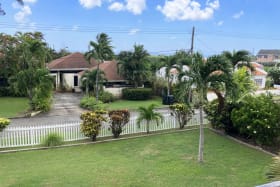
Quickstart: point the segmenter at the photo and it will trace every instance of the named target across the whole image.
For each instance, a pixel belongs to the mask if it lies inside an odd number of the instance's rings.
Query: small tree
[[[81,124],[81,130],[84,134],[86,136],[91,138],[93,142],[94,140],[95,142],[97,135],[98,135],[103,122],[107,121],[107,118],[103,115],[106,114],[106,111],[100,110],[97,111],[93,112],[86,112],[81,115],[81,117],[80,117],[83,121]]]
[[[161,122],[163,121],[163,117],[162,114],[159,113],[154,111],[156,105],[154,104],[152,104],[147,107],[139,107],[138,109],[139,115],[137,119],[137,123],[140,128],[140,124],[144,119],[146,122],[146,127],[147,135],[149,132],[149,126],[151,121],[154,120],[156,121],[157,125],[158,125],[161,120]]]
[[[112,130],[112,132],[114,136],[114,138],[118,138],[120,134],[121,134],[123,130],[122,128],[129,122],[130,114],[128,110],[114,110],[109,112],[109,116],[111,121],[111,125],[110,126]]]
[[[170,105],[170,107],[168,107],[172,110],[171,114],[175,116],[179,123],[179,128],[182,129],[183,129],[186,124],[187,126],[187,122],[191,119],[194,112],[191,107],[192,106],[182,103],[176,103],[178,104]]]

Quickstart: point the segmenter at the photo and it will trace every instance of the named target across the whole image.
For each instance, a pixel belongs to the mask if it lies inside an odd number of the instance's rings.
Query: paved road
[[[34,117],[30,118],[24,118],[12,119],[11,122],[11,126],[26,126],[31,125],[31,126],[35,125],[58,124],[63,122],[76,121],[80,120],[79,117],[80,115],[84,110],[79,107],[79,103],[82,96],[81,94],[73,93],[58,93],[54,94],[53,104],[51,109],[49,112],[40,114]]]

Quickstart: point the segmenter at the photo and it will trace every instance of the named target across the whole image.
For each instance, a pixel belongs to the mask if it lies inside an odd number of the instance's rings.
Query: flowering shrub
[[[84,121],[81,124],[81,130],[84,134],[86,136],[91,138],[93,142],[94,140],[95,142],[97,135],[98,135],[103,122],[107,121],[107,119],[104,114],[108,113],[107,112],[103,110],[96,110],[98,111],[90,112],[86,112],[82,114],[80,118]]]
[[[245,136],[251,138],[260,144],[269,145],[275,143],[275,141],[280,134],[280,105],[273,102],[271,96],[262,95],[257,97],[249,96],[245,98],[242,102],[240,107],[233,109],[232,114],[231,112],[231,117],[233,124],[238,130],[240,134]]]
[[[121,134],[123,129],[122,128],[129,122],[130,114],[128,110],[114,110],[109,112],[109,116],[111,121],[111,125],[110,126],[112,130],[112,132],[115,138],[118,138],[120,134]]]
[[[7,126],[10,124],[10,120],[5,118],[0,118],[0,132]]]
[[[178,120],[180,129],[183,129],[186,124],[187,126],[187,122],[191,119],[193,114],[194,114],[194,112],[190,106],[183,103],[175,103],[177,104],[170,105],[170,107],[168,108],[170,108],[172,112],[171,113],[173,116],[174,114],[177,119]]]

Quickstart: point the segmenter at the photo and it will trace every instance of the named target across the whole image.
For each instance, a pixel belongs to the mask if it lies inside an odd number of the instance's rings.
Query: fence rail
[[[58,124],[51,125],[29,126],[25,126],[7,127],[4,131],[0,133],[0,148],[18,147],[25,146],[31,146],[41,144],[44,138],[50,133],[57,133],[62,136],[64,141],[71,141],[87,139],[89,137],[85,137],[80,130],[80,125],[81,121],[76,121],[74,122],[70,122]],[[150,132],[171,129],[180,128],[174,116],[166,115],[164,118],[163,122],[158,125],[154,122],[150,124]],[[127,125],[124,126],[123,131],[121,135],[140,133],[146,132],[146,126],[144,122],[140,124],[139,128],[136,122],[136,118],[132,118]],[[104,123],[102,126],[98,137],[108,137],[112,136],[112,134],[109,123]],[[194,126],[199,124],[199,120],[198,115],[194,115],[192,119],[188,122],[188,126]]]

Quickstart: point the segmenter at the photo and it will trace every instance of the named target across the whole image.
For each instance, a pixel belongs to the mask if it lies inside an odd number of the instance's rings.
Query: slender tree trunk
[[[99,76],[99,63],[100,65],[99,61],[97,65],[96,79],[96,100],[98,104],[99,90],[98,86]]]
[[[225,100],[222,94],[220,94],[222,93],[217,90],[213,90],[216,95],[218,99],[218,112],[220,113],[224,107],[224,100]]]
[[[147,134],[151,133],[150,132],[149,129],[149,125],[150,121],[147,121],[146,126]]]
[[[199,163],[203,163],[204,159],[203,160],[204,144],[204,131],[203,116],[203,97],[201,94],[200,99],[199,115],[200,117],[200,129],[199,144],[199,148],[198,159]]]
[[[169,80],[170,82],[169,78],[170,79],[168,74],[167,81],[167,96],[171,95],[170,94],[170,85]]]

